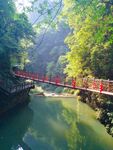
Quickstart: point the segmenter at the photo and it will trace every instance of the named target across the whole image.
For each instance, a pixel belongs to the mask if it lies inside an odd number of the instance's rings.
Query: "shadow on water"
[[[0,122],[0,150],[16,150],[18,146],[19,145],[20,145],[24,148],[26,149],[24,150],[30,150],[28,146],[23,142],[23,137],[27,130],[29,126],[32,121],[33,115],[33,111],[27,106],[17,106],[17,107],[11,110],[7,113],[1,117]]]
[[[19,108],[11,111],[0,120],[0,150],[17,150],[18,143],[25,150],[113,150],[113,140],[105,131],[103,126],[98,122],[94,118],[94,112],[87,106],[81,103],[78,104],[75,99],[66,98],[46,98],[42,97],[32,96],[31,101],[28,106]]]
[[[62,103],[61,101],[47,101],[47,99],[41,98],[36,98],[36,99],[32,101],[34,102],[30,104],[30,108],[34,110],[34,116],[32,124],[28,130],[24,138],[24,140],[28,145],[32,147],[33,150],[52,150],[60,148],[63,150],[63,149],[67,149],[67,145],[65,140],[64,137],[64,130],[68,129],[67,128],[67,126],[63,127],[62,128],[62,124],[65,124],[64,120],[61,117],[62,112],[63,108]]]
[[[97,135],[91,126],[86,124],[82,122],[78,122],[77,117],[77,112],[72,109],[68,106],[69,100],[66,104],[66,106],[64,101],[52,98],[46,98],[36,97],[34,96],[32,101],[29,106],[34,112],[33,121],[31,125],[26,133],[24,137],[24,142],[33,150],[112,150],[112,148],[113,144],[112,144],[106,148],[106,141],[104,144],[103,141],[98,141],[96,140],[102,137],[96,137],[102,135]]]
[[[80,145],[83,145],[82,137],[81,136],[78,129],[77,124],[77,114],[69,108],[64,106],[61,100],[55,99],[50,100],[46,98],[42,98],[34,97],[36,98],[32,101],[34,102],[30,104],[30,108],[34,110],[34,117],[33,122],[26,135],[24,139],[25,142],[34,150],[76,150],[80,150]]]

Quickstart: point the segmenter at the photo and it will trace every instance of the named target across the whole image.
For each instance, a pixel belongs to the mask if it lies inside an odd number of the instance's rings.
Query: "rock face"
[[[85,103],[86,103],[90,106],[95,110],[97,115],[97,119],[105,126],[108,133],[113,136],[113,97],[111,96],[109,96],[101,94],[94,93],[86,91],[80,91],[79,96],[80,94],[80,100]]]
[[[1,90],[0,93],[0,115],[6,112],[10,109],[13,108],[19,104],[22,104],[30,102],[29,101],[29,94],[30,88],[26,89],[20,92],[13,94],[9,95],[5,95]]]

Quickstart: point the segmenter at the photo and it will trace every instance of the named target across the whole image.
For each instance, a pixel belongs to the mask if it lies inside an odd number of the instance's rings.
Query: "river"
[[[57,150],[113,150],[113,138],[106,133],[105,129],[96,119],[95,112],[89,107],[85,104],[78,101],[74,98],[55,98],[45,97],[31,96],[31,101],[28,106],[24,106],[19,108],[14,109],[5,115],[0,119],[0,150]]]

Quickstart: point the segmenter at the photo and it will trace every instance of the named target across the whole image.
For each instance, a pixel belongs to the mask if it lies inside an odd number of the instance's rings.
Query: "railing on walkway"
[[[46,83],[51,84],[58,86],[70,88],[75,89],[85,90],[94,92],[101,93],[108,95],[113,95],[113,81],[109,80],[96,79],[88,78],[79,78],[75,80],[76,79],[72,79],[69,81],[67,83],[65,79],[60,80],[62,79],[61,78],[57,76],[58,77],[50,78],[52,77],[42,76],[40,77],[38,74],[29,72],[21,71],[20,70],[15,72],[15,75],[19,77],[29,79],[34,81]]]
[[[15,85],[9,88],[9,92],[12,93],[16,93],[26,89],[34,87],[34,83],[32,82],[24,82],[24,83],[17,85]]]
[[[10,86],[6,83],[4,83],[0,85],[0,89],[6,93],[7,94],[12,94],[17,93],[21,91],[29,88],[33,88],[34,87],[34,83],[32,82],[24,82],[17,85],[14,85]]]

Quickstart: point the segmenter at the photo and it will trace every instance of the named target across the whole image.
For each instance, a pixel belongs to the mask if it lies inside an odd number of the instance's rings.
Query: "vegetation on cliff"
[[[110,0],[92,0],[64,0],[64,7],[62,12],[63,18],[64,19],[66,20],[72,30],[65,40],[70,50],[65,56],[65,60],[67,63],[65,70],[65,72],[68,76],[73,77],[85,77],[90,76],[96,78],[106,79],[110,79],[113,80],[113,65],[112,61],[113,57],[113,21],[112,17],[113,13],[113,2]],[[81,100],[87,103],[95,109],[98,110],[98,118],[106,127],[108,132],[113,135],[113,106],[112,97],[103,95],[93,94],[89,92],[82,92],[84,93],[80,93],[82,97]]]
[[[21,65],[22,68],[27,61],[27,51],[26,51],[28,48],[33,42],[33,38],[34,32],[32,27],[28,20],[26,15],[23,13],[17,13],[15,5],[13,0],[1,0],[0,5],[0,65],[1,71],[9,71],[12,65],[16,65],[17,63]]]
[[[84,76],[93,76],[98,78],[113,79],[113,62],[112,64],[113,52],[112,48],[113,46],[113,21],[112,17],[113,13],[113,4],[110,0],[106,1],[96,0],[78,0],[64,0],[64,8],[62,13],[65,18],[66,18],[69,25],[72,30],[72,31],[69,36],[65,39],[65,41],[68,45],[70,52],[68,52],[66,56],[66,60],[68,61],[68,65],[66,67],[65,72],[70,76],[76,77],[81,75]]]

